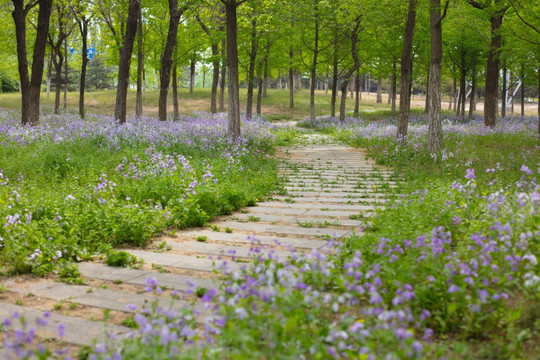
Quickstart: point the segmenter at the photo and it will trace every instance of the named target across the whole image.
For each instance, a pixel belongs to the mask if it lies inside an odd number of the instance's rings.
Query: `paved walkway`
[[[333,143],[318,134],[306,133],[302,145],[282,150],[279,155],[283,160],[280,171],[284,181],[286,193],[274,196],[272,200],[214,220],[205,228],[178,231],[175,235],[156,239],[147,249],[127,250],[145,262],[141,269],[109,267],[98,261],[78,264],[87,285],[81,286],[59,283],[52,278],[38,279],[27,276],[12,278],[4,282],[8,292],[0,295],[0,322],[15,311],[24,315],[32,325],[46,311],[52,312],[48,326],[39,327],[38,334],[45,338],[55,338],[59,322],[66,324],[65,341],[74,345],[90,345],[94,338],[103,337],[104,310],[108,309],[109,323],[106,330],[121,334],[131,330],[122,324],[133,314],[125,307],[131,303],[141,307],[159,296],[145,293],[145,280],[152,276],[166,289],[158,300],[168,303],[170,291],[186,292],[191,281],[198,288],[208,288],[217,285],[218,279],[213,271],[215,258],[229,259],[229,265],[233,268],[239,267],[247,261],[253,235],[262,245],[275,245],[277,240],[282,245],[275,248],[278,255],[288,256],[287,243],[298,251],[307,251],[321,247],[327,237],[340,237],[362,233],[360,218],[369,216],[377,206],[381,206],[383,194],[377,188],[394,184],[388,179],[391,174],[378,168],[359,150]],[[174,305],[183,306],[186,302],[177,299]],[[194,295],[186,295],[188,301]],[[200,312],[205,313],[201,305]]]

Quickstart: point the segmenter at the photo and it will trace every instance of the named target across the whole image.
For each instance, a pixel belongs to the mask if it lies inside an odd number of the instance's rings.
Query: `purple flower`
[[[449,287],[447,292],[450,293],[454,293],[458,291],[459,289],[455,284],[451,284]]]
[[[533,175],[533,173],[526,165],[522,165],[521,169],[520,170],[525,173],[529,175]]]
[[[470,179],[474,179],[475,177],[474,169],[467,169],[467,171],[465,177],[465,178]]]

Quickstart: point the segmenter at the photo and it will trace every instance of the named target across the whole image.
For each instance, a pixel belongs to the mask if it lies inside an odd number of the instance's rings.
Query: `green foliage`
[[[137,258],[134,256],[124,251],[110,250],[106,256],[105,261],[108,266],[125,267],[130,267],[137,263]]]

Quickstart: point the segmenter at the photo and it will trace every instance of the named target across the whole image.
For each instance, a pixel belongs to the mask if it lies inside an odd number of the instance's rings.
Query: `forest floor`
[[[310,115],[309,89],[305,89],[295,94],[295,109],[289,109],[289,90],[268,89],[268,97],[263,98],[262,105],[262,116],[269,120],[301,120]],[[210,89],[195,89],[191,95],[189,89],[181,88],[179,92],[179,114],[189,115],[198,112],[210,112]],[[114,105],[115,91],[86,92],[86,112],[107,115],[114,113]],[[370,117],[374,111],[380,115],[390,115],[390,106],[387,101],[389,95],[383,94],[383,103],[376,103],[376,93],[363,92],[360,101],[360,112]],[[157,117],[158,113],[157,107],[159,92],[152,90],[145,93],[143,100],[144,107],[143,112],[145,116]],[[317,90],[315,98],[315,110],[317,116],[329,114],[331,97],[328,92]],[[0,94],[0,108],[20,109],[20,96],[17,92],[9,94]],[[411,108],[414,113],[421,114],[425,106],[425,97],[421,95],[413,95],[411,101]],[[77,112],[79,97],[78,92],[69,92],[67,98],[67,106],[70,111]],[[54,107],[54,92],[48,96],[43,92],[41,99],[42,105],[49,108]],[[128,115],[133,115],[135,111],[135,92],[131,91],[128,94]],[[525,110],[526,116],[533,116],[537,114],[537,103],[526,103]],[[247,89],[240,89],[241,109],[245,110]],[[347,100],[347,112],[352,114],[354,107],[354,100],[349,96]],[[443,97],[442,104],[444,114],[452,114],[448,109],[448,99]],[[172,115],[172,95],[170,94],[168,104],[168,111]],[[480,100],[477,105],[477,113],[481,114],[483,110],[483,104]],[[519,113],[520,105],[515,103],[515,112]],[[226,111],[227,105],[227,97],[225,94],[224,105]],[[339,109],[340,96],[336,107]],[[60,102],[63,104],[63,94]],[[399,98],[397,106],[399,108]]]

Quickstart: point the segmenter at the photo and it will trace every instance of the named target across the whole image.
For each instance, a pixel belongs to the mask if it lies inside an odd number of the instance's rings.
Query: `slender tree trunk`
[[[252,109],[254,86],[254,78],[255,64],[257,52],[257,43],[256,39],[257,35],[256,19],[254,16],[251,23],[251,42],[250,59],[247,77],[247,97],[246,118],[251,120],[252,116]]]
[[[429,98],[430,94],[429,88],[430,84],[430,79],[429,79],[431,68],[430,66],[428,69],[427,81],[426,86],[426,92],[425,107],[424,112],[427,114],[429,110],[429,106],[430,102]]]
[[[315,15],[315,27],[314,29],[315,33],[313,53],[313,59],[310,74],[311,81],[310,90],[310,120],[313,122],[315,119],[315,85],[316,71],[319,49],[319,25],[318,2],[316,2]]]
[[[514,113],[514,83],[512,75],[512,74],[511,70],[510,72],[509,79],[510,77],[509,91],[511,103],[510,113],[513,115]]]
[[[80,79],[79,100],[79,114],[82,119],[86,118],[85,117],[85,87],[86,79],[87,67],[89,60],[87,54],[87,50],[88,26],[89,20],[83,14],[78,23],[81,36],[82,40],[82,59]]]
[[[460,82],[460,97],[458,107],[457,115],[462,117],[462,121],[463,121],[465,117],[465,105],[467,89],[466,88],[466,69],[463,67],[461,71]]]
[[[281,90],[283,89],[282,83],[281,70],[282,69],[278,69],[278,72],[277,87],[280,91]]]
[[[504,64],[503,67],[503,72],[502,91],[502,99],[501,116],[504,118],[506,115],[506,105],[507,85],[507,71],[506,64]]]
[[[294,79],[293,58],[293,51],[292,46],[289,50],[289,69],[288,84],[289,90],[289,108],[292,109],[294,108]]]
[[[55,69],[55,97],[54,110],[54,114],[60,114],[60,100],[62,85],[62,72],[64,57],[60,49],[56,49],[55,59],[53,61]]]
[[[355,81],[355,91],[356,95],[355,99],[354,116],[357,117],[358,117],[359,111],[359,102],[360,98],[359,97],[361,85],[359,72],[356,72]]]
[[[408,128],[408,122],[410,110],[410,88],[409,83],[412,64],[412,47],[414,32],[416,17],[416,0],[409,0],[409,7],[405,32],[404,43],[401,60],[401,77],[400,100],[397,135],[398,138],[403,138],[407,136]]]
[[[391,113],[394,117],[396,115],[397,91],[397,66],[396,61],[393,62],[392,83],[391,87],[392,89],[392,98],[391,109]]]
[[[115,110],[115,119],[121,124],[126,123],[126,114],[127,92],[129,84],[129,73],[134,40],[137,30],[138,16],[137,16],[140,10],[140,0],[130,0],[127,22],[123,46],[122,45],[121,57],[119,65]]]
[[[382,78],[379,77],[378,79],[377,86],[377,98],[376,102],[378,103],[382,103]]]
[[[329,77],[327,72],[326,75],[325,90],[325,94],[328,95],[329,89],[329,80],[330,82]]]
[[[387,104],[390,105],[392,101],[392,88],[393,78],[394,74],[392,74],[390,79],[390,83],[388,88],[387,91]]]
[[[351,99],[354,99],[354,78],[353,76],[350,80],[349,84],[349,88],[350,94]]]
[[[264,73],[263,92],[263,97],[267,97],[267,92],[269,84],[269,66],[268,62],[270,49],[270,44],[268,44],[266,48],[266,51],[264,61]]]
[[[143,98],[142,94],[143,88],[143,73],[144,65],[143,32],[142,11],[139,11],[138,17],[137,38],[138,55],[137,70],[137,84],[136,107],[136,115],[139,119],[143,114]]]
[[[160,87],[159,100],[159,118],[162,122],[167,120],[167,100],[170,81],[171,70],[173,63],[172,55],[176,47],[176,43],[179,23],[183,10],[178,8],[178,0],[169,0],[169,26],[167,38],[164,50],[161,59]]]
[[[521,80],[520,97],[521,113],[521,117],[524,117],[525,115],[525,67],[523,63],[521,66],[521,72],[520,76]],[[539,96],[540,98],[540,94],[539,92]]]
[[[469,112],[469,121],[473,118],[475,106],[476,98],[476,66],[477,65],[473,64],[472,69],[472,74],[471,80],[472,84],[471,91],[470,105]]]
[[[360,27],[360,23],[361,17],[358,17],[354,23],[355,26],[352,31],[351,36],[351,54],[354,60],[354,64],[347,72],[344,77],[342,88],[342,95],[340,107],[340,121],[343,122],[345,121],[346,110],[345,105],[346,105],[347,91],[348,84],[355,72],[357,72],[361,65],[358,57],[357,50],[357,45],[359,41],[358,32]]]
[[[195,81],[195,68],[196,64],[195,59],[192,58],[190,64],[190,94],[193,94]]]
[[[220,71],[220,62],[218,58],[219,52],[218,42],[212,40],[212,35],[209,28],[204,24],[197,14],[196,18],[203,30],[212,41],[211,48],[213,60],[212,62],[213,66],[213,74],[211,90],[211,113],[213,114],[217,113],[217,91],[219,83]],[[203,77],[203,89],[205,85],[205,74]]]
[[[455,77],[454,80],[452,87],[451,85],[449,96],[449,103],[448,110],[452,110],[453,99],[454,93],[455,83]]]
[[[228,74],[228,136],[233,139],[239,138],[241,134],[240,112],[239,101],[238,59],[237,50],[237,5],[236,0],[228,0],[226,7],[227,54]]]
[[[441,150],[442,146],[442,124],[441,101],[440,93],[441,81],[442,51],[442,21],[446,14],[446,7],[442,16],[441,11],[441,0],[431,0],[430,19],[431,45],[431,55],[430,72],[429,76],[430,82],[429,89],[430,93],[429,97],[430,101],[428,112],[428,147],[430,152],[436,152]]]
[[[226,56],[226,39],[222,39],[221,49],[222,61],[221,73],[220,90],[220,96],[219,111],[222,112],[224,111],[224,105],[225,85],[227,72],[227,68],[226,63],[227,63]]]
[[[264,61],[260,61],[258,65],[257,72],[257,88],[258,86],[257,98],[256,111],[257,115],[261,116],[262,100],[264,90],[264,86],[263,71]]]
[[[67,99],[68,83],[69,79],[68,74],[68,56],[67,41],[67,37],[64,41],[65,65],[64,63],[64,80],[65,78],[64,87],[64,93],[63,106],[64,110],[67,110]]]
[[[177,50],[177,48],[175,48],[175,54],[172,69],[172,80],[173,102],[173,117],[174,121],[178,121],[179,119],[179,110],[178,89],[177,64],[176,56]]]
[[[337,92],[338,82],[338,51],[337,36],[335,39],[335,43],[333,59],[332,87],[331,98],[331,117],[335,119],[336,109]]]
[[[52,53],[52,49],[51,49],[48,54],[47,65],[47,74],[46,91],[46,95],[48,99],[50,96],[51,83],[52,73],[52,58],[53,54]]]

